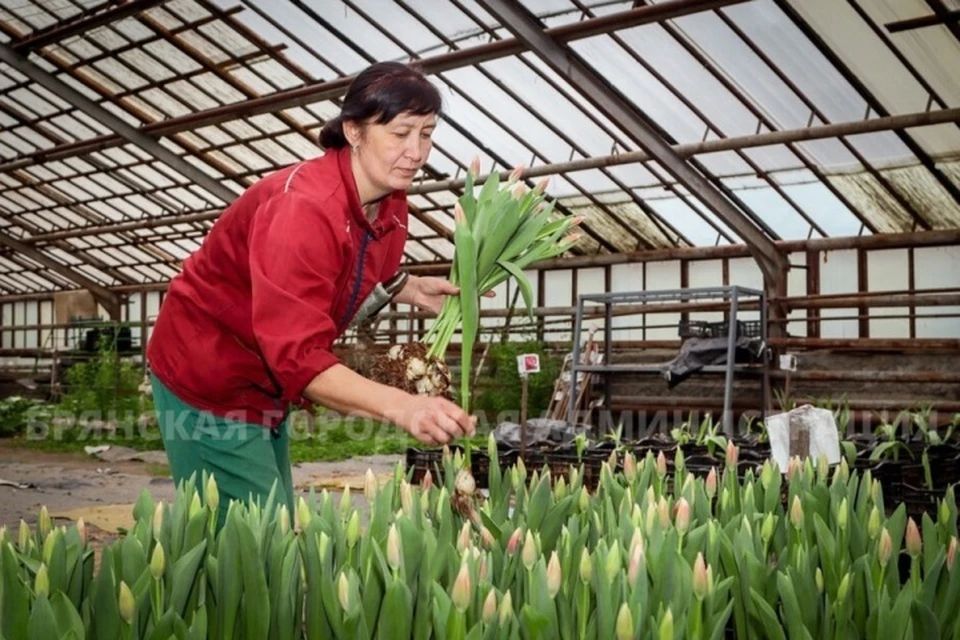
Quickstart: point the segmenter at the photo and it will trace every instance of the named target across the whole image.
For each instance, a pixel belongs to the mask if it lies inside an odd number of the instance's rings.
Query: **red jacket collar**
[[[350,151],[349,147],[331,151],[336,154],[337,161],[345,189],[348,204],[355,221],[377,239],[391,231],[397,226],[398,221],[393,210],[398,202],[405,200],[405,193],[401,190],[395,190],[383,198],[380,203],[377,216],[372,222],[366,217],[360,202],[358,190],[352,169]]]

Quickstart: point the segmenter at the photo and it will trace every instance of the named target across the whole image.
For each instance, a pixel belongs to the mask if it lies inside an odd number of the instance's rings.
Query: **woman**
[[[422,74],[400,63],[378,63],[359,73],[344,97],[341,115],[324,126],[319,139],[325,154],[276,172],[253,185],[225,210],[203,242],[171,282],[148,346],[154,402],[175,483],[195,475],[199,486],[203,471],[214,473],[221,497],[220,524],[230,499],[265,498],[276,482],[278,503],[294,511],[287,420],[291,405],[307,408],[319,404],[343,413],[393,422],[426,444],[442,444],[475,432],[475,420],[447,399],[416,396],[370,381],[341,364],[332,351],[333,342],[344,333],[360,305],[376,286],[397,276],[407,234],[406,189],[426,161],[441,105],[440,93]],[[409,277],[393,300],[438,312],[445,296],[458,291],[445,279]]]

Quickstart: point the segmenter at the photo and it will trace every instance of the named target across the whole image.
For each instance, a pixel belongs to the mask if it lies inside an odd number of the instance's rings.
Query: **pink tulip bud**
[[[693,591],[698,600],[703,600],[706,596],[708,592],[709,586],[706,563],[705,563],[702,552],[698,552],[693,569]]]
[[[538,195],[542,195],[546,190],[549,183],[549,178],[542,178],[537,184],[534,189],[534,192]]]
[[[523,534],[522,528],[518,528],[514,530],[514,531],[508,541],[507,548],[506,552],[510,555],[514,555],[517,551],[519,544],[521,538]]]
[[[623,468],[624,475],[627,481],[632,484],[636,478],[636,463],[634,455],[628,452],[624,455]]]
[[[525,184],[521,183],[518,183],[512,192],[513,197],[518,200],[523,198],[527,192],[527,188]]]
[[[472,175],[475,180],[480,174],[480,160],[479,156],[474,156],[469,168],[469,171]]]
[[[881,566],[886,566],[892,554],[892,540],[888,531],[885,527],[881,533],[879,542],[878,543],[878,558]]]
[[[717,488],[717,475],[716,468],[712,467],[706,478],[705,485],[705,491],[709,499],[713,499],[716,494]]]
[[[958,540],[956,536],[952,536],[949,544],[946,559],[946,564],[948,571],[952,571],[956,555],[958,543]]]
[[[662,477],[666,475],[667,471],[667,462],[663,451],[660,451],[656,459],[656,469],[659,476]]]
[[[726,452],[726,464],[728,468],[736,467],[738,460],[739,449],[732,440],[727,443],[728,444]]]
[[[675,526],[679,533],[683,534],[688,530],[690,523],[690,508],[689,504],[685,498],[680,498],[676,507]]]
[[[798,456],[794,456],[789,459],[788,463],[787,474],[788,481],[793,481],[802,468],[802,464]]]
[[[470,522],[464,522],[459,535],[457,543],[458,550],[462,552],[463,550],[468,549],[471,545],[471,537]]]
[[[484,602],[482,613],[482,619],[484,623],[488,624],[492,623],[497,614],[497,606],[496,589],[491,588]]]
[[[478,579],[480,583],[486,582],[488,577],[489,567],[486,554],[479,556]]]
[[[921,537],[916,523],[912,517],[907,520],[908,521],[905,540],[906,540],[906,549],[911,557],[916,557],[920,555],[922,544]]]
[[[520,180],[522,176],[525,169],[525,165],[518,165],[510,174],[508,178],[507,184],[512,184]]]
[[[457,201],[454,206],[454,214],[455,222],[459,224],[463,223],[465,220],[465,214],[463,209],[459,201]],[[447,447],[443,457],[444,461],[448,459],[448,453],[449,449]]]
[[[553,551],[547,567],[547,585],[549,596],[553,599],[560,590],[562,580],[561,567],[556,551]]]
[[[496,541],[493,535],[486,527],[481,527],[481,541],[485,548],[490,549],[495,545]]]
[[[657,512],[659,517],[661,529],[666,529],[670,522],[670,510],[667,501],[661,496],[657,506]]]
[[[571,246],[577,243],[583,234],[579,233],[574,233],[566,236],[562,239],[562,242]]]
[[[629,584],[632,585],[636,585],[639,574],[640,565],[644,557],[644,549],[642,544],[634,546],[630,556],[627,575]]]
[[[427,470],[421,482],[421,489],[425,492],[429,490],[433,483],[432,473],[428,470]]]
[[[451,596],[454,606],[462,613],[469,607],[472,599],[473,590],[469,568],[468,564],[465,562],[461,564],[459,573],[454,583]]]
[[[580,225],[584,220],[584,216],[576,216],[570,220],[569,227],[567,228],[572,228]]]

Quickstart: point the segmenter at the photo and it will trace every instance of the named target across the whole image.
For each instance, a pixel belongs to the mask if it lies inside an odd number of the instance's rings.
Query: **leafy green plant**
[[[517,356],[527,353],[538,354],[540,361],[540,373],[528,375],[528,415],[532,417],[540,416],[548,409],[554,390],[554,383],[560,374],[561,358],[550,351],[545,343],[533,340],[527,341],[510,341],[491,345],[487,358],[489,364],[485,374],[478,381],[483,383],[483,388],[477,395],[474,409],[496,415],[511,412],[517,412],[520,408],[522,396],[520,375],[517,366]]]
[[[19,396],[11,396],[0,400],[0,437],[7,437],[22,434],[28,425],[37,420],[44,420],[49,416],[50,412],[49,406],[41,400]]]
[[[139,389],[142,377],[141,367],[128,359],[118,358],[107,338],[101,338],[97,353],[88,359],[74,363],[65,374],[66,392],[60,401],[60,409],[75,415],[86,414],[94,414],[105,420],[109,417],[125,418],[139,416],[145,409]]]

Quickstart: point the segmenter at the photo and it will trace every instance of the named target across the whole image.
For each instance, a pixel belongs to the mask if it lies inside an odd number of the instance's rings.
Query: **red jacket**
[[[362,302],[378,282],[386,281],[398,271],[407,234],[407,205],[405,192],[394,192],[383,199],[377,218],[371,224],[362,211],[351,168],[349,150],[344,148],[281,170],[254,184],[224,211],[198,250],[184,262],[182,272],[171,281],[148,345],[147,356],[152,372],[183,401],[207,412],[275,428],[282,420],[290,405],[311,406],[300,394],[316,375],[338,362],[331,350]]]

